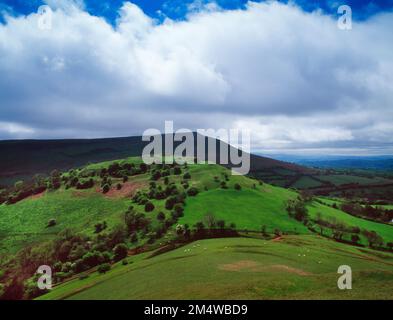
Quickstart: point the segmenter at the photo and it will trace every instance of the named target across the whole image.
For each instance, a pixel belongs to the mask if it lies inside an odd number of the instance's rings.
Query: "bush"
[[[55,219],[50,219],[48,222],[47,227],[52,227],[56,225],[57,223]]]
[[[358,243],[358,242],[360,239],[361,238],[357,235],[352,235],[351,237],[351,241],[355,244]]]
[[[121,190],[122,186],[119,182],[116,186],[117,191],[118,190]]]
[[[123,259],[127,256],[128,250],[127,246],[123,243],[119,243],[121,244],[117,244],[113,250],[114,252],[114,259],[115,261],[119,261]]]
[[[186,172],[183,177],[185,179],[191,179],[191,176],[189,172]]]
[[[138,241],[138,237],[136,233],[134,232],[133,232],[130,237],[130,241],[133,243],[139,242]]]
[[[191,188],[187,190],[187,195],[190,196],[196,196],[198,193],[199,192],[197,188],[193,187],[191,187]]]
[[[107,226],[106,221],[105,220],[103,223],[99,223],[95,224],[95,233],[99,233],[108,227]]]
[[[157,215],[157,220],[163,221],[164,219],[165,221],[165,214],[163,212],[159,212]]]
[[[122,260],[122,265],[125,265],[123,266],[128,265],[128,263],[127,259],[123,259],[125,260]]]
[[[105,195],[105,193],[109,192],[110,188],[109,184],[105,183],[107,184],[104,184],[102,188],[102,191]]]
[[[236,190],[240,191],[241,189],[241,185],[237,183],[234,185],[235,190]]]
[[[97,270],[100,274],[104,274],[110,270],[111,268],[110,264],[109,263],[105,263],[100,265],[99,265]]]
[[[85,266],[90,267],[90,268],[98,265],[102,263],[104,259],[103,258],[102,253],[101,253],[97,251],[92,251],[94,252],[89,252],[85,254],[82,258],[82,261]]]
[[[149,203],[148,201],[145,205],[145,212],[150,212],[154,210],[155,208],[154,204],[153,203],[149,201]]]

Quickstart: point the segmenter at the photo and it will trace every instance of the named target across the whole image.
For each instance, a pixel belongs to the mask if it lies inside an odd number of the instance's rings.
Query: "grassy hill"
[[[377,254],[371,250],[355,248],[314,236],[286,236],[278,241],[270,241],[242,238],[215,239],[198,241],[164,254],[152,258],[132,257],[128,258],[132,263],[125,266],[118,264],[104,276],[94,272],[82,280],[76,279],[58,286],[52,291],[38,299],[254,299],[392,299],[393,275],[393,254]],[[352,269],[354,282],[352,290],[338,290],[337,285],[337,270],[339,265],[349,265]]]
[[[331,206],[336,200],[323,199],[303,200],[296,191],[273,186],[246,176],[232,176],[228,168],[211,164],[192,164],[185,166],[167,166],[153,165],[142,170],[141,159],[136,157],[101,162],[61,173],[58,188],[48,190],[12,204],[0,204],[0,233],[3,273],[0,273],[0,286],[16,276],[24,280],[42,263],[59,266],[57,270],[58,280],[66,282],[43,298],[158,298],[162,297],[183,298],[323,298],[378,297],[389,298],[387,292],[391,285],[392,254],[368,249],[368,239],[362,231],[374,231],[382,238],[379,248],[388,251],[387,243],[393,242],[393,226],[355,217]],[[115,261],[115,246],[123,243],[132,255],[132,265],[113,264],[111,271],[104,275],[94,273],[96,264],[88,266],[80,264],[94,255],[109,262]],[[337,266],[349,263],[363,280],[358,290],[351,293],[336,292]],[[307,220],[298,219],[288,213],[287,206],[290,201],[301,201],[308,213]],[[227,237],[235,234],[240,237],[200,241],[148,259],[153,249],[162,252],[202,237]],[[358,247],[325,239],[334,237],[335,228],[342,225],[346,228],[339,240],[349,243],[354,235],[359,235]],[[381,285],[386,279],[385,289],[378,293],[370,291],[371,286]],[[79,184],[92,181],[87,189],[79,189],[72,182],[75,178]],[[126,223],[128,214],[141,215],[132,225]],[[330,222],[321,233],[319,219]],[[78,280],[80,272],[91,274],[87,279]],[[158,280],[158,287],[142,285]],[[97,225],[105,222],[105,228],[97,232]],[[168,200],[174,198],[177,205],[168,206]],[[165,289],[168,281],[174,281],[172,286]],[[201,222],[205,229],[198,229]],[[180,290],[186,282],[188,286]],[[108,189],[103,191],[107,183]]]
[[[131,157],[140,157],[147,142],[142,141],[142,137],[138,136],[128,137],[97,139],[78,139],[56,140],[20,140],[0,141],[0,153],[3,155],[0,158],[0,185],[9,185],[18,180],[27,180],[31,178],[36,174],[48,174],[55,169],[63,171],[73,168],[86,166],[90,163],[95,163]],[[302,166],[255,155],[251,155],[251,172],[268,172],[273,168],[290,172],[291,173],[309,172],[312,171]],[[212,138],[204,137],[206,144],[206,151],[208,143],[216,144],[219,155],[220,143],[226,144],[217,140]],[[197,133],[192,133],[190,138],[196,137]],[[175,142],[175,149],[179,142]]]

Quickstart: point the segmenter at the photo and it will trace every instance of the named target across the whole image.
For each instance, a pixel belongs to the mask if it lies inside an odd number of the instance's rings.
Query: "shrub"
[[[236,190],[240,191],[241,189],[241,185],[237,183],[234,185],[235,190]]]
[[[138,237],[136,233],[135,232],[131,234],[130,239],[131,242],[134,243],[138,242]]]
[[[155,208],[154,204],[152,202],[148,201],[145,205],[145,212],[150,212],[154,210]]]
[[[117,244],[113,250],[114,252],[114,259],[115,261],[119,261],[123,259],[127,256],[128,250],[127,246],[123,243],[119,243],[121,244]]]
[[[165,221],[165,214],[163,212],[159,212],[157,215],[157,220],[163,221],[164,219]]]
[[[105,193],[109,192],[110,188],[109,184],[107,183],[105,184],[104,184],[102,188],[102,192]]]
[[[117,191],[118,190],[121,190],[122,186],[119,182],[116,186]]]
[[[361,238],[357,235],[352,235],[351,237],[351,241],[355,244],[358,243],[358,242],[360,239]]]
[[[125,265],[123,266],[128,265],[128,263],[127,259],[123,259],[125,260],[122,260],[122,265]]]
[[[189,172],[186,172],[183,177],[185,179],[191,179],[191,176]]]
[[[176,213],[178,217],[183,216],[184,208],[182,203],[176,203],[174,206],[174,210]]]
[[[110,270],[111,268],[110,264],[109,263],[105,263],[100,265],[99,265],[97,270],[100,274],[104,274]]]
[[[190,196],[196,196],[198,193],[199,192],[197,188],[193,187],[189,188],[187,191],[187,195]]]
[[[99,233],[108,227],[107,226],[106,221],[105,220],[103,223],[99,223],[95,224],[95,233]]]
[[[97,251],[92,251],[94,252],[89,252],[85,254],[82,258],[82,263],[88,267],[93,267],[103,262],[103,258],[102,253],[101,253]]]
[[[52,227],[56,225],[57,223],[55,219],[50,219],[48,222],[47,227]]]

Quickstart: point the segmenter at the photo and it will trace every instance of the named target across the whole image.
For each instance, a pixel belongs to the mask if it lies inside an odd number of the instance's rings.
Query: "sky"
[[[340,154],[363,155],[393,154],[393,0],[381,1],[275,1],[247,2],[242,0],[196,1],[164,0],[146,1],[40,0],[20,1],[0,1],[0,139],[90,138],[141,135],[148,127],[163,130],[165,120],[174,120],[175,128],[202,129],[250,129],[253,151],[266,154]],[[336,25],[340,15],[336,10],[343,3],[352,8],[352,30],[342,30]],[[44,4],[52,9],[50,28],[43,28],[39,7]]]

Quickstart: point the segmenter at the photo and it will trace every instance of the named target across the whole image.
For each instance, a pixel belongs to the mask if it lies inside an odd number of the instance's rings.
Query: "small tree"
[[[153,203],[149,201],[145,204],[145,212],[149,212],[153,211],[155,207]]]
[[[198,193],[199,192],[197,188],[196,187],[192,187],[187,190],[187,195],[190,196],[196,196]]]
[[[357,244],[360,239],[361,238],[357,235],[352,235],[351,237],[351,241],[355,244]]]
[[[159,212],[157,215],[157,220],[161,221],[165,220],[165,214],[163,212]]]
[[[113,250],[114,254],[114,259],[115,261],[119,261],[123,259],[127,256],[128,250],[127,246],[123,243],[120,243],[115,246]]]
[[[97,270],[100,274],[104,274],[105,273],[111,269],[111,267],[109,263],[105,263],[100,265],[99,265]]]
[[[189,172],[186,172],[183,177],[185,179],[191,179],[191,176]]]
[[[104,184],[102,188],[102,191],[105,195],[105,193],[109,192],[110,188],[109,184],[107,183],[105,184]]]
[[[56,219],[53,219],[53,218],[49,220],[47,226],[48,227],[52,227],[56,225],[57,224]]]

